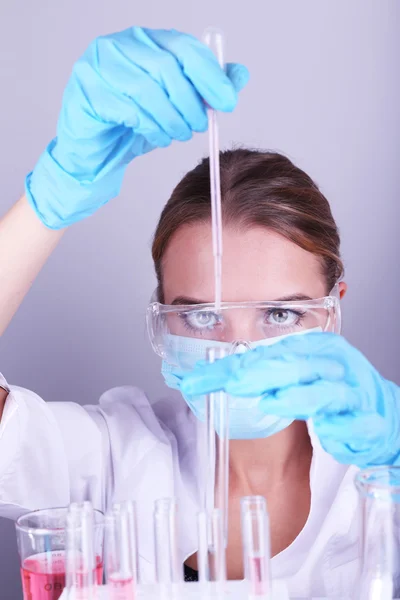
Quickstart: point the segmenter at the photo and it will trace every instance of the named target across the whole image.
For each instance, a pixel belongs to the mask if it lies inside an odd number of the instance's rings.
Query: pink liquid
[[[250,582],[250,591],[252,595],[263,595],[268,593],[270,585],[270,581],[268,569],[268,563],[264,557],[248,557],[248,578]]]
[[[107,582],[110,589],[110,600],[134,600],[135,596],[135,588],[134,581],[132,577],[127,578],[123,578],[114,576],[110,576]]]
[[[21,569],[21,573],[23,589],[23,596],[24,600],[58,600],[60,597],[65,586],[65,557],[64,552],[52,552],[50,562],[45,555],[40,555],[40,559],[33,557],[25,560]],[[99,585],[102,583],[103,575],[103,566],[101,558],[98,556],[96,560],[97,564],[95,571],[96,580]]]

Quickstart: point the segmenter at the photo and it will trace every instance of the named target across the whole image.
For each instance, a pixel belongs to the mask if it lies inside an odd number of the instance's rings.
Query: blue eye
[[[280,308],[275,309],[269,309],[265,314],[265,323],[269,325],[290,327],[294,325],[299,325],[305,314],[297,311]]]
[[[185,325],[189,330],[195,331],[212,330],[220,321],[220,317],[216,314],[210,311],[194,311],[192,312],[187,312],[181,315]]]

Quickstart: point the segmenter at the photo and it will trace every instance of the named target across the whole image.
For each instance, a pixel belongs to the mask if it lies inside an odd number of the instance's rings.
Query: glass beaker
[[[66,560],[66,523],[68,511],[68,507],[37,510],[23,515],[16,522],[17,539],[21,565],[21,572],[24,600],[58,600],[65,588]],[[103,582],[103,553],[104,519],[103,512],[94,511],[95,526],[96,578],[99,585]]]
[[[400,587],[400,467],[389,467],[383,466],[370,468],[360,471],[357,475],[355,481],[360,497],[362,530],[361,535],[361,567],[357,595],[361,600],[389,600],[399,597]]]

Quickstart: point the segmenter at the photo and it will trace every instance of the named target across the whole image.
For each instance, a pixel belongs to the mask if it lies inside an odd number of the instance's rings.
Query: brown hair
[[[340,237],[328,201],[309,176],[286,157],[278,153],[257,151],[248,149],[236,149],[220,153],[222,216],[225,225],[238,224],[244,227],[261,226],[275,231],[304,249],[320,257],[328,293],[343,274],[343,265],[340,255]],[[176,231],[183,225],[209,221],[211,216],[209,170],[209,159],[203,159],[193,170],[186,174],[176,187],[161,214],[153,241],[152,252],[158,283],[158,298],[163,303],[162,260],[169,242]]]

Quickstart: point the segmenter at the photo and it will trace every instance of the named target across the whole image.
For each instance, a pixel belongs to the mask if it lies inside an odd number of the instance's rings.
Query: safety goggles
[[[213,303],[188,305],[164,305],[155,300],[150,302],[147,311],[147,326],[150,340],[154,351],[168,363],[181,366],[192,362],[189,355],[195,355],[197,360],[205,359],[207,348],[214,346],[225,346],[229,354],[262,345],[268,345],[277,338],[313,330],[318,331],[340,333],[341,322],[338,283],[328,296],[316,299],[295,301],[251,301],[238,303],[223,302],[218,312]]]

